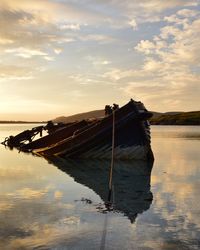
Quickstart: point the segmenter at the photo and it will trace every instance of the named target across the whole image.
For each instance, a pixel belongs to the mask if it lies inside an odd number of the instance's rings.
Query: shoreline
[[[27,121],[0,121],[0,124],[37,124],[46,123],[46,121],[40,121],[42,122],[34,121],[29,121],[31,122]]]
[[[30,122],[22,121],[18,121],[14,122],[16,121],[11,122],[7,121],[4,122],[0,121],[0,125],[3,124],[45,124],[48,122]],[[151,123],[151,120],[150,122],[151,126],[200,126],[200,124],[157,124]]]

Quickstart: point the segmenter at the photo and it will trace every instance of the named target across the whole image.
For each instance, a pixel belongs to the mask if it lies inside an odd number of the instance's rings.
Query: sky
[[[0,0],[0,120],[48,120],[62,115],[66,116],[98,109],[103,109],[106,104],[117,103],[121,106],[127,103],[130,98],[142,101],[148,109],[159,112],[200,110],[200,0],[192,0],[89,0]]]

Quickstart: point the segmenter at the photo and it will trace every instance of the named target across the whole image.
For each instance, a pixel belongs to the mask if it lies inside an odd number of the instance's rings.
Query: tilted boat
[[[10,136],[5,138],[5,140],[0,144],[2,144],[11,148],[15,147],[19,149],[20,151],[29,152],[33,151],[35,149],[46,147],[47,147],[56,143],[74,134],[75,131],[82,129],[82,128],[91,126],[94,122],[90,121],[82,120],[82,121],[65,124],[54,124],[52,123],[51,127],[47,129],[47,125],[43,126],[38,126],[33,128],[29,130],[26,130],[14,136]],[[38,139],[33,140],[35,136],[39,135],[38,134],[42,135],[43,130],[48,130],[48,134]]]
[[[75,122],[64,127],[62,127],[54,132],[40,138],[27,144],[24,144],[20,146],[20,150],[25,151],[32,151],[35,149],[47,147],[53,145],[58,142],[73,135],[74,132],[85,127],[88,127],[88,122],[84,120],[83,120],[79,122]]]
[[[114,135],[115,139],[114,149],[115,159],[147,159],[153,157],[151,146],[150,127],[148,120],[153,114],[147,110],[142,103],[131,100],[125,105],[104,118],[79,130],[75,131],[72,135],[65,138],[52,145],[47,145],[46,147],[34,149],[33,152],[40,155],[45,156],[54,155],[66,158],[103,158],[107,159],[111,158],[112,145],[113,127],[115,127],[115,131]]]
[[[68,124],[63,124],[59,125],[48,124],[45,126],[39,126],[22,132],[15,136],[7,137],[2,144],[11,147],[15,147],[26,152],[32,152],[38,155],[45,156],[53,155],[60,156],[64,158],[101,158],[107,159],[111,158],[111,152],[114,147],[114,155],[115,159],[142,159],[144,160],[153,158],[153,154],[151,148],[150,126],[148,120],[153,114],[147,110],[141,102],[137,102],[132,100],[119,109],[117,104],[114,110],[111,109],[109,105],[106,105],[107,115],[103,118],[93,120],[81,121]],[[44,129],[48,129],[49,134],[33,141],[32,140],[37,134],[41,134]]]
[[[113,172],[113,182],[112,205],[112,210],[124,214],[133,223],[138,215],[149,209],[153,199],[153,195],[150,189],[151,177],[151,172],[153,164],[153,161],[124,161],[116,160]],[[108,200],[108,196],[109,190],[108,186],[110,167],[110,161],[104,160],[72,160],[51,156],[50,158],[47,158],[48,162],[72,177],[75,181],[93,190],[101,198],[104,203],[102,204],[95,204],[95,202],[88,197],[81,197],[80,201],[88,203],[92,206],[95,206],[98,211],[103,212],[106,210],[106,204]]]

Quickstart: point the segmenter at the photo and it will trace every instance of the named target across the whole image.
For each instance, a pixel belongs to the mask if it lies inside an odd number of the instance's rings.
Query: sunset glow
[[[152,0],[139,1],[135,0],[92,0],[27,0],[0,0],[0,80],[0,120],[49,120],[61,115],[65,116],[97,109],[103,109],[106,104],[118,103],[123,106],[130,98],[143,101],[149,110],[164,112],[200,110],[199,98],[200,90],[200,0],[170,0],[166,1]]]

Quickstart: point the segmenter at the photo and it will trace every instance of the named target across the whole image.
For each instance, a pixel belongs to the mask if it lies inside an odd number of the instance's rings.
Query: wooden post
[[[111,164],[110,170],[109,183],[109,187],[108,202],[112,201],[111,200],[112,190],[112,180],[113,174],[114,160],[114,156],[115,140],[115,110],[113,110],[113,119],[112,134],[112,149]]]

